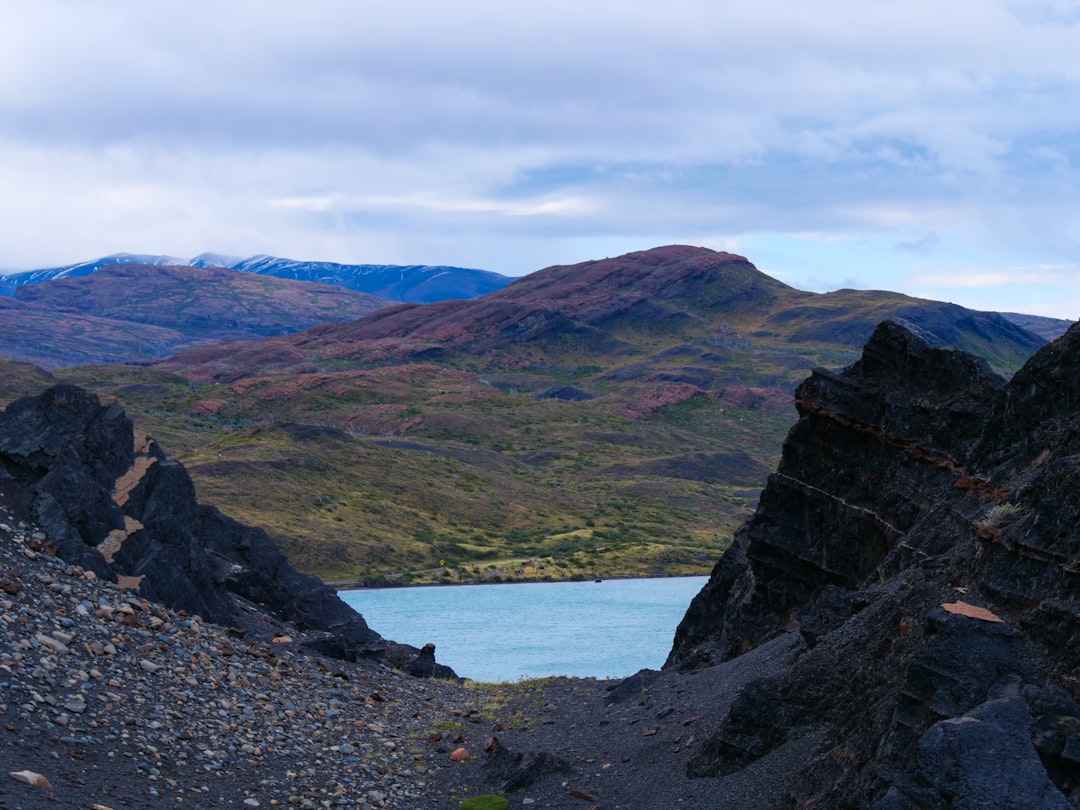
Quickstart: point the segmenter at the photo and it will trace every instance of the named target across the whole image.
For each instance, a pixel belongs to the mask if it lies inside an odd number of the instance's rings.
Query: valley
[[[477,299],[383,306],[368,317],[275,336],[205,345],[155,363],[78,365],[43,371],[5,361],[3,400],[38,391],[57,380],[72,382],[115,401],[191,473],[201,499],[243,522],[264,528],[299,568],[341,586],[582,579],[707,573],[753,508],[795,417],[794,388],[814,367],[839,368],[853,361],[879,319],[897,317],[938,345],[962,345],[1006,372],[1017,368],[1044,340],[996,315],[890,293],[845,290],[822,295],[795,290],[759,272],[743,257],[696,248],[672,246],[579,265],[547,268]]]

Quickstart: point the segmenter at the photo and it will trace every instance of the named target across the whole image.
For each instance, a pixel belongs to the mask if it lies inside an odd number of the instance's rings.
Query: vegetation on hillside
[[[665,406],[644,421],[611,414],[609,401],[570,402],[502,391],[466,373],[425,365],[239,385],[225,391],[146,368],[103,366],[67,370],[62,378],[118,400],[133,418],[191,471],[202,501],[216,504],[238,519],[268,529],[291,558],[326,580],[380,583],[494,581],[704,573],[709,569],[749,511],[772,460],[757,461],[766,446],[777,450],[791,416],[732,405],[701,395]]]
[[[154,367],[103,365],[72,367],[54,375],[114,399],[191,472],[201,500],[270,533],[298,567],[333,582],[378,584],[553,579],[707,573],[751,510],[796,416],[791,396],[814,366],[841,367],[853,361],[878,321],[897,317],[939,343],[972,349],[1006,372],[1017,368],[1042,341],[998,316],[889,293],[844,290],[821,295],[797,291],[761,274],[740,257],[677,246],[568,268],[550,268],[476,301],[387,308],[358,321],[265,340],[192,350]],[[7,397],[49,384],[21,367],[7,376]]]

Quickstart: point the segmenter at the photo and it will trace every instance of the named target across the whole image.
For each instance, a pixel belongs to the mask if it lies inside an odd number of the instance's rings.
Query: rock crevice
[[[717,776],[744,767],[794,737],[821,731],[825,742],[801,770],[791,806],[906,808],[1009,807],[1080,807],[1080,509],[1080,439],[1080,327],[1043,349],[1008,383],[981,361],[955,350],[933,348],[901,324],[885,322],[875,331],[860,360],[840,373],[817,371],[797,390],[800,419],[789,435],[777,473],[771,476],[757,508],[688,610],[665,667],[692,671],[741,655],[774,637],[796,631],[807,644],[793,664],[782,671],[762,671],[760,682],[744,690],[690,764],[694,775]]]

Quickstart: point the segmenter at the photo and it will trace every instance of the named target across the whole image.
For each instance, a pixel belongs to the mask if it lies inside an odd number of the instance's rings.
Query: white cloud
[[[910,275],[910,283],[920,287],[944,289],[983,288],[1001,287],[1010,285],[1027,286],[1075,284],[1080,277],[1080,264],[1072,265],[1011,267],[993,269],[985,269],[977,267],[935,267],[919,268]]]
[[[272,205],[288,209],[295,209],[321,213],[335,211],[405,209],[418,209],[434,212],[477,214],[494,214],[517,217],[532,216],[583,216],[596,210],[596,204],[586,199],[569,197],[514,201],[475,199],[450,199],[427,195],[386,195],[364,196],[335,194],[327,195],[288,197],[271,201]]]
[[[916,237],[902,240],[895,245],[897,249],[905,252],[923,255],[928,255],[934,252],[934,251],[941,241],[940,237],[934,232],[927,232]]]
[[[953,0],[826,0],[818,5],[775,0],[746,4],[553,0],[365,3],[343,0],[148,3],[131,0],[42,0],[7,4],[0,34],[0,192],[0,266],[31,268],[125,249],[186,255],[210,249],[234,253],[277,253],[352,261],[450,261],[512,273],[675,240],[724,245],[754,235],[817,234],[835,264],[847,249],[847,267],[833,272],[792,251],[782,264],[794,277],[865,279],[869,285],[924,282],[895,268],[897,245],[930,249],[970,291],[1023,265],[1068,265],[1080,249],[1076,169],[1080,156],[1080,62],[1075,57],[1080,14],[1065,0]],[[972,256],[950,255],[971,245]]]

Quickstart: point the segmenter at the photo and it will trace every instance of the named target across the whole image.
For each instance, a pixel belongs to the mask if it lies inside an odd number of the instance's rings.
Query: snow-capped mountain
[[[217,267],[281,278],[324,283],[374,295],[392,301],[423,303],[454,299],[473,299],[506,286],[515,279],[489,271],[448,266],[349,264],[315,261],[303,261],[260,255],[244,259],[208,252],[189,259],[158,255],[119,253],[93,260],[56,268],[28,271],[0,278],[0,294],[12,295],[15,287],[61,278],[91,275],[103,267],[121,264],[127,265]]]
[[[191,264],[188,260],[165,256],[122,253],[118,253],[105,257],[56,268],[35,270],[8,275],[3,278],[4,282],[12,287],[28,284],[35,284],[52,279],[88,276],[105,266],[116,265],[151,265],[160,266],[177,265],[181,266]]]

